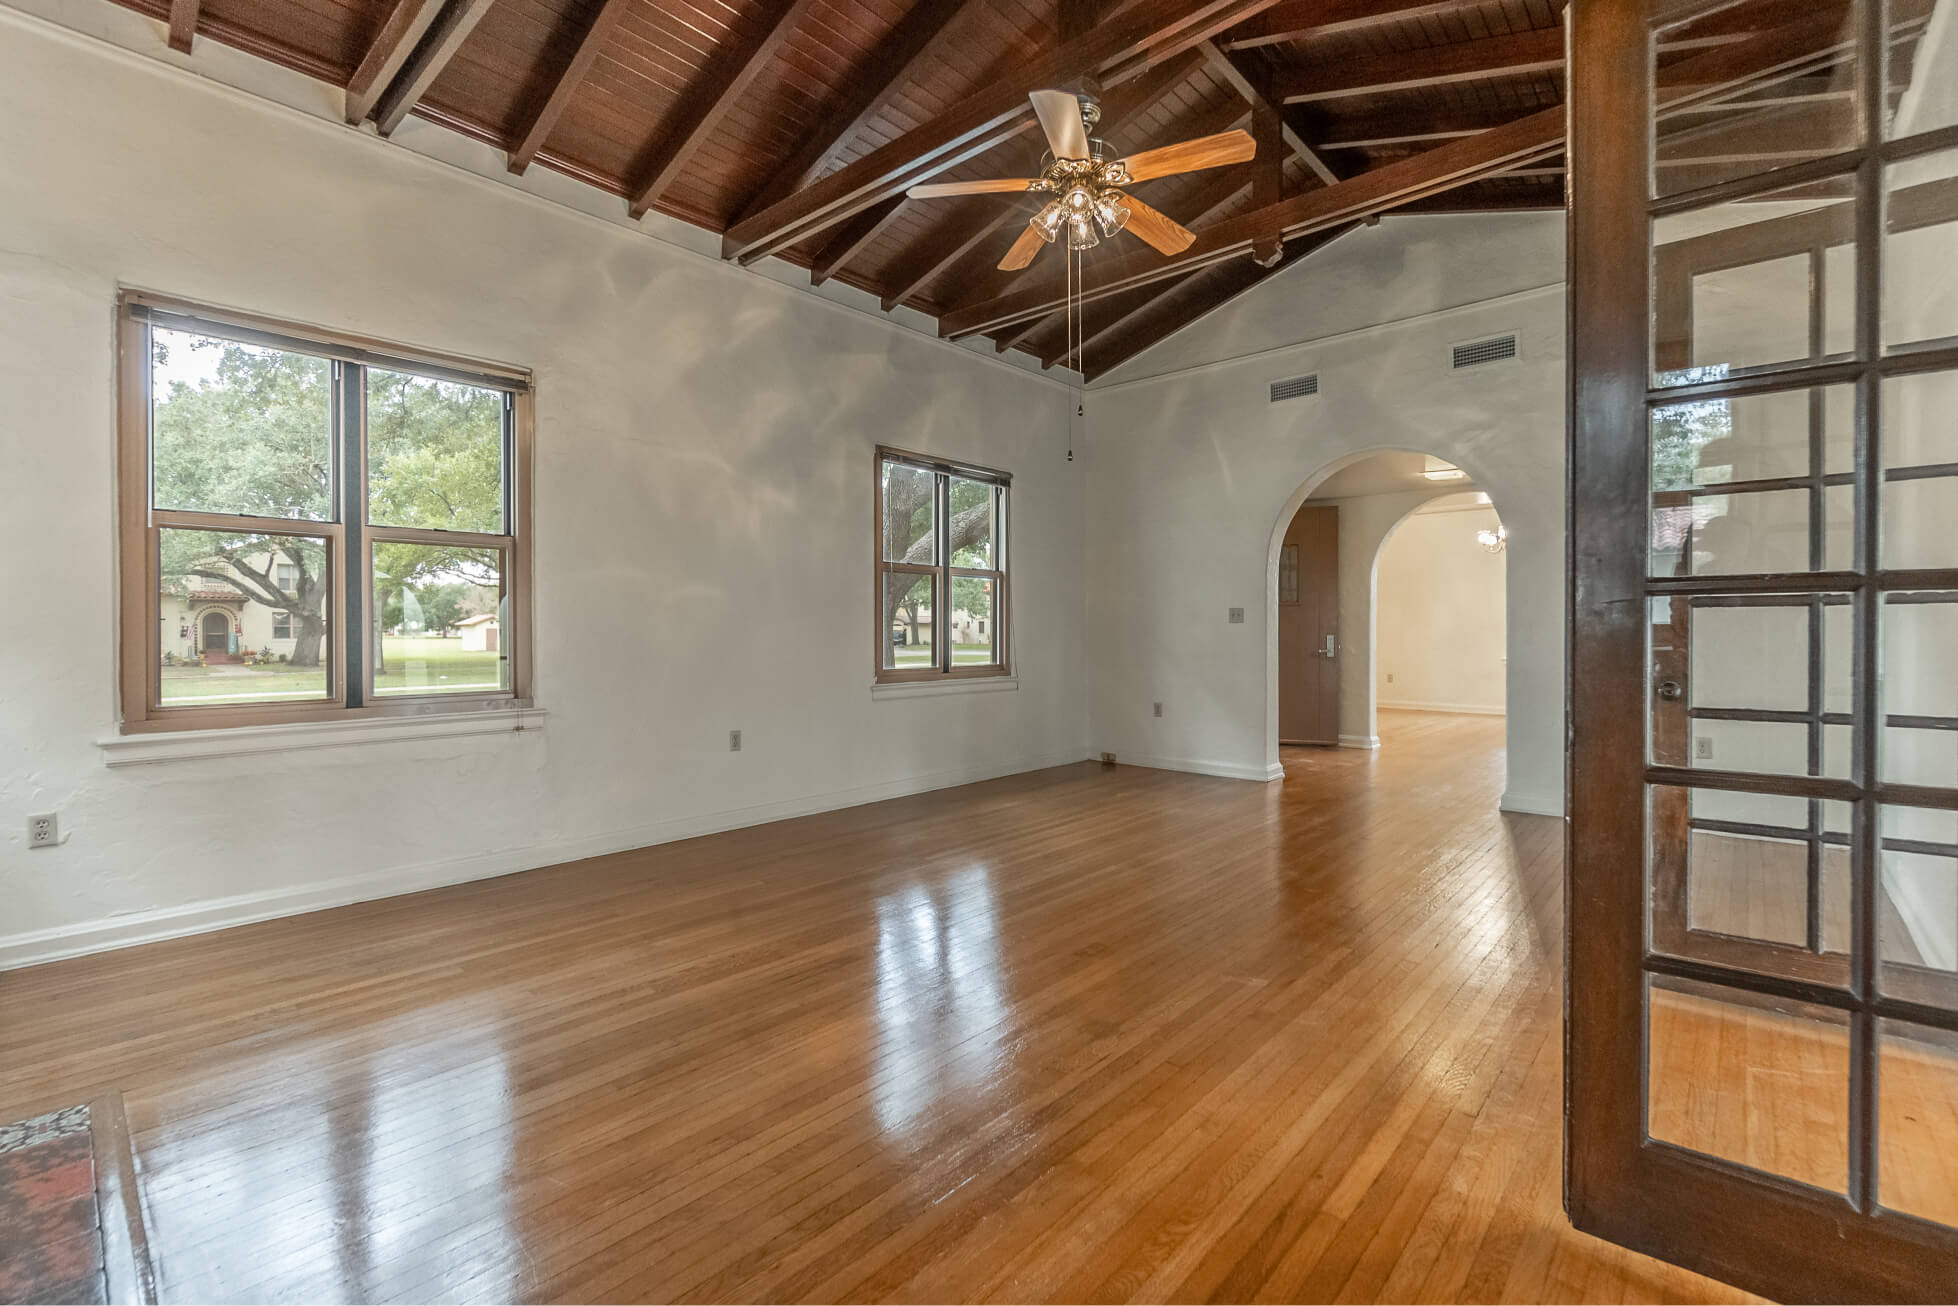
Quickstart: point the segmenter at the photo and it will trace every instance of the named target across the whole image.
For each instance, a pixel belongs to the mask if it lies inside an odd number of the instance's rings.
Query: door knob
[[[1678,681],[1669,679],[1659,682],[1657,689],[1657,694],[1662,700],[1671,701],[1678,701],[1683,695],[1683,688]]]

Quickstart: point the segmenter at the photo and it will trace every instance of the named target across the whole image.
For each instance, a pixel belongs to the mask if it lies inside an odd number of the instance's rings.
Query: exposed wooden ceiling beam
[[[1084,357],[1092,361],[1084,370],[1084,380],[1096,380],[1210,313],[1244,295],[1270,277],[1289,268],[1362,224],[1352,223],[1297,243],[1284,260],[1266,267],[1255,264],[1234,265],[1215,274],[1221,283],[1213,293],[1196,298],[1181,310],[1165,314],[1161,320],[1123,338],[1121,330],[1147,317],[1147,310],[1162,308],[1162,296],[1112,322],[1084,345]],[[1097,355],[1086,353],[1086,344],[1106,343],[1111,339],[1119,340],[1116,346]]]
[[[919,0],[883,39],[864,65],[852,71],[843,88],[842,98],[742,209],[739,221],[769,207],[810,182],[865,125],[888,105],[894,93],[912,80],[912,72],[967,7],[978,0]]]
[[[1274,7],[1229,33],[1221,44],[1230,51],[1280,44],[1306,37],[1350,32],[1382,24],[1455,12],[1462,8],[1458,0],[1292,0]]]
[[[1382,165],[1338,184],[1305,193],[1197,232],[1197,240],[1182,254],[1168,258],[1149,250],[1133,253],[1100,268],[1084,294],[1090,299],[1178,275],[1183,271],[1247,254],[1257,238],[1276,227],[1287,239],[1336,226],[1429,193],[1444,190],[1558,150],[1563,142],[1564,109],[1544,110],[1479,136],[1438,146],[1413,157]],[[1017,291],[946,314],[940,321],[940,335],[955,337],[996,329],[1061,307],[1063,287],[1052,284]]]
[[[171,0],[168,23],[168,43],[171,48],[187,55],[191,51],[197,27],[200,0]]]
[[[1229,84],[1253,109],[1254,122],[1263,114],[1276,121],[1286,147],[1298,156],[1323,184],[1332,185],[1340,178],[1284,117],[1273,95],[1269,76],[1261,70],[1252,70],[1212,40],[1203,42],[1199,47],[1200,53],[1216,75]]]
[[[690,86],[649,152],[651,157],[636,172],[640,180],[633,188],[629,214],[636,219],[644,215],[678,177],[729,112],[762,75],[802,18],[815,6],[817,0],[793,0],[776,8],[773,19],[744,38],[733,40],[716,52],[694,85]]]
[[[820,285],[835,275],[852,258],[882,235],[908,201],[902,193],[858,214],[842,226],[825,246],[811,266],[811,285]]]
[[[915,256],[905,261],[891,277],[879,301],[883,310],[889,312],[905,302],[946,269],[986,242],[1001,229],[1024,219],[1025,210],[1020,197],[1013,197],[1008,203],[998,206],[997,212],[973,214],[948,232],[943,229],[934,230]]]
[[[392,133],[437,79],[488,9],[493,0],[450,0],[382,97],[374,113],[377,129],[384,136]]]
[[[1347,58],[1332,65],[1280,72],[1274,79],[1274,92],[1284,103],[1303,103],[1416,89],[1493,76],[1516,75],[1561,70],[1564,58],[1564,33],[1555,29],[1485,38],[1403,52]]]
[[[1474,135],[1520,117],[1516,109],[1498,111],[1405,113],[1389,116],[1369,115],[1346,119],[1326,126],[1320,146],[1321,150],[1373,149],[1410,144],[1425,144]]]
[[[1197,239],[1183,254],[1166,258],[1146,249],[1096,269],[1095,282],[1082,293],[1090,299],[1180,275],[1184,269],[1227,260],[1249,250],[1258,234],[1276,224],[1288,239],[1331,228],[1558,153],[1564,144],[1565,110],[1561,107],[1543,110],[1476,136],[1440,145],[1412,157],[1386,164],[1335,185],[1292,197],[1275,206],[1252,211],[1197,233]],[[1839,28],[1826,16],[1796,23],[1750,41],[1696,55],[1660,71],[1661,100],[1669,114],[1675,107],[1730,92],[1737,85],[1763,82],[1808,64],[1842,43]],[[1062,307],[1064,286],[1048,283],[1022,288],[950,311],[940,319],[940,335],[953,338],[996,331]]]
[[[1016,77],[1001,80],[903,136],[732,226],[723,238],[723,256],[751,261],[843,220],[905,188],[954,166],[1020,130],[1032,118],[1026,96],[1034,90],[1075,83],[1085,76],[1099,73],[1108,85],[1117,85],[1276,2],[1269,0],[1146,0],[1049,53],[1025,63]]]
[[[442,0],[398,0],[362,58],[346,88],[344,115],[348,124],[357,125],[365,121],[443,8]]]
[[[515,147],[508,153],[507,166],[511,173],[521,175],[535,159],[632,0],[603,0],[601,7],[579,42],[571,58],[553,81],[549,93],[531,116]]]

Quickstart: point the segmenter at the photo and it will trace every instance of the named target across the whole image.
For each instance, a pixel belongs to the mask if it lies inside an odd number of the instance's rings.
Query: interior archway
[[[1383,697],[1379,588],[1381,561],[1396,537],[1431,554],[1415,570],[1433,572],[1438,583],[1411,600],[1436,606],[1436,621],[1446,608],[1494,662],[1493,667],[1450,666],[1445,644],[1409,664],[1402,642],[1402,661],[1390,674],[1408,676],[1426,697],[1406,699],[1403,686],[1384,698],[1422,711],[1467,711],[1490,716],[1507,715],[1507,656],[1516,631],[1508,617],[1509,538],[1496,497],[1472,467],[1417,450],[1374,447],[1331,460],[1301,484],[1272,528],[1268,604],[1268,750],[1274,770],[1281,769],[1280,744],[1288,676],[1297,685],[1298,662],[1287,663],[1280,608],[1287,533],[1306,506],[1338,508],[1339,636],[1338,745],[1351,749],[1379,746],[1378,715]],[[1476,593],[1496,595],[1494,628],[1474,606]],[[1435,686],[1470,685],[1475,690],[1439,696]],[[1473,521],[1452,534],[1442,516]],[[1495,537],[1487,546],[1477,536],[1485,530]],[[1428,617],[1407,614],[1415,626]]]

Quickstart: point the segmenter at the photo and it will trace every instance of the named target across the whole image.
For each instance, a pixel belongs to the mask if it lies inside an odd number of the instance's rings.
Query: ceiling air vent
[[[1319,392],[1319,374],[1310,374],[1302,376],[1274,382],[1270,386],[1270,401],[1274,403],[1292,399],[1315,395]]]
[[[1454,346],[1452,352],[1452,368],[1458,369],[1512,359],[1518,356],[1518,338],[1512,334]]]

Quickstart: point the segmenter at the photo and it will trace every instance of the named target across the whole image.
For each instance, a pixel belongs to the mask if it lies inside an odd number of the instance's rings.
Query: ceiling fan
[[[1256,143],[1246,131],[1234,130],[1111,159],[1105,142],[1091,134],[1100,117],[1099,106],[1090,99],[1061,90],[1040,90],[1029,96],[1051,148],[1038,178],[998,179],[916,185],[907,191],[909,198],[922,199],[987,193],[1036,192],[1054,196],[1034,216],[997,267],[1013,272],[1029,265],[1043,245],[1064,237],[1070,250],[1085,250],[1125,229],[1164,254],[1179,254],[1195,240],[1195,234],[1150,206],[1124,193],[1119,187],[1172,175],[1247,161],[1255,157]]]

